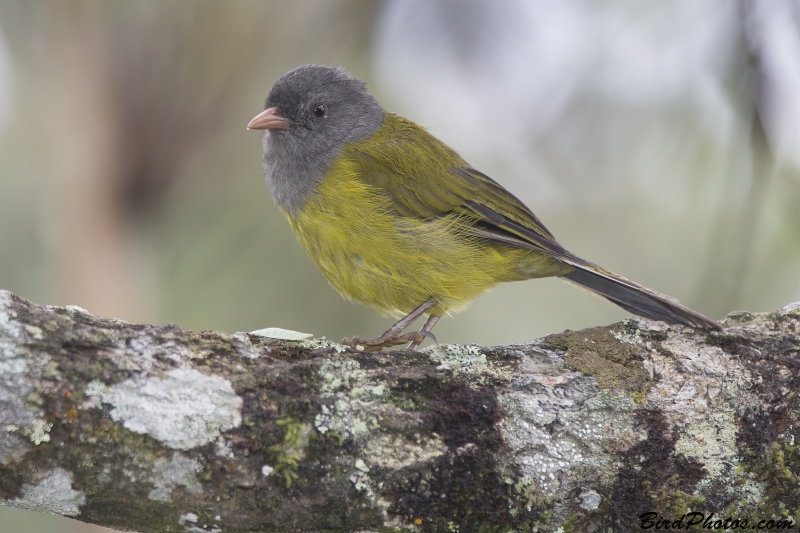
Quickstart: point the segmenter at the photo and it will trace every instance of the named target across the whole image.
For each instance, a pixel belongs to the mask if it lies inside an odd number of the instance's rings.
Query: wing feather
[[[361,168],[361,178],[387,196],[399,215],[430,220],[456,212],[473,220],[467,231],[492,243],[538,251],[574,267],[574,271],[561,277],[566,280],[586,288],[631,312],[648,318],[708,329],[722,329],[716,322],[682,305],[675,299],[643,286],[578,257],[563,248],[530,209],[512,194],[491,178],[471,167],[453,150],[418,126],[395,115],[387,114],[385,119],[392,122],[386,130],[390,138],[375,143],[368,149],[353,150],[347,156],[354,158]]]

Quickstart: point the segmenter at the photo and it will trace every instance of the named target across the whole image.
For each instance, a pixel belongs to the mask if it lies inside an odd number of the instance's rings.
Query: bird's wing
[[[418,126],[395,115],[387,114],[385,120],[393,122],[370,138],[368,143],[356,143],[346,156],[354,158],[361,171],[361,179],[379,190],[388,197],[396,210],[403,216],[433,219],[453,212],[463,214],[474,221],[468,228],[472,234],[496,243],[539,251],[576,268],[562,278],[595,292],[627,310],[644,317],[708,329],[722,329],[716,322],[682,305],[675,299],[648,288],[574,255],[562,247],[528,207],[494,180],[471,167],[453,150]]]
[[[403,216],[425,219],[432,219],[454,212],[462,213],[475,220],[474,233],[491,241],[517,247],[534,248],[555,256],[568,254],[530,209],[511,193],[489,177],[469,166],[458,154],[420,127],[395,115],[387,114],[386,120],[393,122],[382,129],[366,143],[359,143],[348,150],[348,156],[354,159],[361,171],[361,179],[386,195],[396,210]]]

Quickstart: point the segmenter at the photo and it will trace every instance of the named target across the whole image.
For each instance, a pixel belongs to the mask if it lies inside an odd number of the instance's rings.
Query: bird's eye
[[[313,111],[315,117],[320,118],[324,118],[326,115],[326,109],[324,105],[320,104],[316,105]]]

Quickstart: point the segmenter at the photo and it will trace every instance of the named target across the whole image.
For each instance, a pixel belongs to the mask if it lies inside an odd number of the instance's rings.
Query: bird
[[[463,310],[470,301],[499,283],[555,276],[588,290],[638,316],[704,330],[721,330],[721,325],[671,298],[583,259],[566,250],[525,204],[495,180],[471,166],[454,150],[414,122],[387,111],[368,91],[364,82],[349,75],[344,68],[305,64],[290,71],[276,80],[266,100],[265,108],[248,123],[248,130],[263,130],[263,174],[275,203],[282,209],[299,242],[330,284],[347,299],[367,305],[382,314],[403,317],[378,337],[345,337],[343,344],[372,351],[408,343],[408,349],[417,349],[426,337],[438,341],[431,330],[443,315]],[[429,315],[420,330],[403,333],[417,318]]]

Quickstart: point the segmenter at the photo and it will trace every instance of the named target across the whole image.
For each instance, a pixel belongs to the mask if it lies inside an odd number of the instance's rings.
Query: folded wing
[[[634,282],[574,255],[562,247],[529,208],[499,184],[484,174],[470,167],[458,154],[421,128],[395,115],[387,114],[386,120],[392,120],[391,137],[373,145],[371,150],[354,150],[351,155],[362,169],[362,178],[385,194],[398,212],[404,216],[432,219],[456,212],[474,220],[470,232],[494,243],[533,250],[553,257],[576,268],[561,278],[590,290],[632,313],[647,318],[704,329],[721,330],[718,323],[682,305],[675,299]],[[426,165],[419,166],[419,161],[426,161]]]

